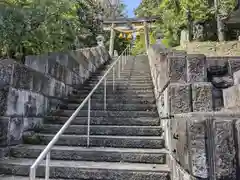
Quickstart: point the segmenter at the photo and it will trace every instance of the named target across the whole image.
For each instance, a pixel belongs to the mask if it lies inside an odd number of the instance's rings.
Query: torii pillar
[[[145,44],[146,52],[148,55],[148,50],[150,42],[149,44],[149,29],[147,21],[144,21],[144,28],[145,40]]]
[[[115,29],[115,25],[116,24],[112,23],[111,30],[110,40],[109,51],[110,56],[113,57],[114,53],[114,44],[115,34],[114,27]]]

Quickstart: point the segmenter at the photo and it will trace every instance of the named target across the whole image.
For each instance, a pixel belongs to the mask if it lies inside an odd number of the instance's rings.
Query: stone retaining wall
[[[240,58],[236,57],[227,58],[219,57],[206,58],[203,54],[193,54],[189,55],[182,51],[173,51],[159,48],[155,45],[149,49],[148,54],[154,87],[155,96],[159,114],[161,118],[161,124],[164,130],[164,134],[166,145],[170,153],[169,164],[172,170],[172,179],[177,180],[209,179],[213,180],[240,179],[239,172],[240,161],[239,146],[240,138],[239,129],[240,113],[220,111],[215,107],[219,106],[219,98],[223,98],[222,93],[225,89],[233,85],[233,75],[240,67]],[[215,77],[220,77],[220,82],[226,86],[215,87]],[[231,77],[231,83],[227,84],[222,83],[228,76]],[[224,71],[225,66],[227,71],[219,74],[214,72]],[[221,108],[224,108],[222,101]]]
[[[35,56],[30,56],[26,57],[25,65],[17,63],[14,60],[8,59],[0,61],[0,149],[21,143],[23,134],[29,132],[41,124],[43,117],[52,111],[56,110],[66,97],[72,94],[77,93],[78,89],[91,74],[104,63],[109,60],[108,52],[103,48],[98,47],[94,48],[83,49],[66,53],[50,53],[45,55]]]

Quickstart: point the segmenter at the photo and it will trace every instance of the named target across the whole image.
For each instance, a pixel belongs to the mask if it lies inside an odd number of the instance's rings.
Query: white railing
[[[50,172],[50,157],[51,151],[56,142],[58,141],[60,137],[70,125],[72,122],[77,116],[80,111],[84,106],[87,102],[88,104],[88,114],[87,143],[88,148],[90,144],[90,126],[91,116],[90,118],[91,112],[91,98],[94,93],[103,82],[104,86],[104,110],[108,109],[107,108],[107,75],[109,75],[111,71],[113,74],[112,80],[113,92],[115,89],[115,80],[117,79],[115,76],[116,72],[118,72],[118,78],[120,78],[120,71],[123,70],[125,65],[127,61],[127,58],[130,54],[131,47],[129,46],[128,46],[117,59],[112,63],[110,67],[107,71],[102,77],[96,85],[71,116],[50,142],[38,157],[30,169],[30,180],[36,180],[36,171],[41,162],[45,159],[45,180],[49,180]],[[118,69],[116,71],[116,65]]]

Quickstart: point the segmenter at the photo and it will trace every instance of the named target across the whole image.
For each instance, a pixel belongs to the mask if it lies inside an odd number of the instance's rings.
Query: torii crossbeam
[[[120,18],[116,20],[110,19],[106,19],[103,21],[104,29],[104,30],[109,31],[113,31],[115,30],[121,32],[135,32],[139,30],[144,29],[145,36],[146,50],[148,49],[149,45],[149,23],[152,23],[156,21],[160,17],[150,17],[148,18]],[[113,51],[114,45],[114,40],[115,36],[113,32],[111,34],[110,46],[109,50],[110,52]]]

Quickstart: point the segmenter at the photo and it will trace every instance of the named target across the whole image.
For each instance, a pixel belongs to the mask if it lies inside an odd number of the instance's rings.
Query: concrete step
[[[158,136],[103,136],[91,135],[90,138],[90,146],[95,147],[106,147],[127,148],[143,148],[160,149],[164,148],[164,140],[162,137]],[[87,136],[85,135],[62,135],[56,144],[56,145],[71,146],[87,146]],[[37,133],[33,135],[25,135],[24,137],[24,141],[26,144],[39,145],[46,145],[52,140],[55,135],[56,134],[47,134]]]
[[[115,94],[109,93],[108,92],[106,97],[110,99],[115,98],[119,98],[120,96],[121,100],[123,98],[131,99],[134,98],[132,99],[145,98],[154,99],[154,94],[152,93],[137,93],[139,94],[122,93],[118,92],[120,93],[113,93]],[[90,93],[84,93],[86,94],[76,95],[72,95],[68,98],[71,99],[78,99],[85,98]],[[94,93],[92,96],[92,98],[102,98],[104,97],[104,93]]]
[[[114,81],[124,82],[128,82],[129,84],[140,83],[145,83],[152,82],[152,80],[150,76],[148,77],[141,76],[137,77],[131,76],[124,76],[120,74],[120,78],[117,73],[114,78]],[[88,79],[88,82],[92,81],[94,82],[98,82],[103,76],[93,76]],[[107,78],[107,82],[112,82],[113,78],[113,74],[111,74],[106,77]]]
[[[124,76],[120,76],[120,79],[117,74],[114,78],[114,81],[131,82],[131,83],[138,82],[152,82],[152,81],[151,77],[138,77]],[[103,76],[97,76],[99,77],[95,76],[97,77],[92,77],[88,79],[88,83],[90,81],[94,81],[98,82],[102,77]],[[110,75],[106,77],[107,79],[107,81],[112,81],[113,79],[113,75]]]
[[[116,84],[115,89],[116,90],[123,90],[136,91],[141,90],[139,91],[143,90],[141,91],[147,90],[151,90],[151,91],[153,90],[153,86],[149,87],[151,86],[133,86],[129,85],[131,86],[124,85],[126,86]],[[94,88],[91,86],[85,86],[80,90],[91,90]],[[105,88],[103,87],[105,86],[101,85],[98,87],[98,91],[99,89],[101,90]],[[108,89],[112,89],[112,85],[110,85],[109,84]]]
[[[160,119],[157,117],[158,118],[144,117],[133,118],[129,117],[120,117],[122,118],[114,117],[91,117],[91,125],[109,125],[128,126],[159,126],[160,124]],[[49,116],[47,118],[46,116],[44,122],[47,123],[65,124],[69,117]],[[87,117],[77,117],[72,123],[72,125],[87,125],[88,119]]]
[[[0,179],[3,180],[29,180],[29,177],[25,176],[19,176],[7,175],[1,176],[0,174]],[[36,180],[46,180],[43,178],[38,178],[37,176]],[[56,179],[51,179],[53,178],[49,179],[50,180],[65,180],[63,179],[58,179],[60,178]],[[67,179],[70,180],[72,179]]]
[[[116,93],[127,94],[152,94],[150,95],[154,96],[153,91],[153,89],[152,88],[146,89],[127,89],[127,87],[125,88],[120,89],[120,87],[119,87],[113,91],[113,88],[112,87],[108,87],[106,88],[107,92],[107,93],[116,94]],[[79,89],[79,94],[88,94],[90,93],[92,89],[81,89],[80,91]],[[104,88],[100,88],[96,90],[95,93],[102,93],[100,94],[104,93]]]
[[[107,103],[110,104],[118,103],[127,104],[155,104],[155,101],[152,97],[151,99],[147,98],[139,99],[141,98],[135,99],[130,99],[124,98],[124,97],[120,99],[120,97],[116,98],[113,99],[112,97],[111,99],[109,98],[107,99]],[[77,104],[81,104],[85,98],[84,96],[83,98],[79,99],[72,99],[74,98],[65,99],[65,101],[64,102],[68,104],[72,103]],[[91,104],[99,103],[103,104],[104,103],[104,99],[103,97],[99,98],[93,97],[91,99]]]
[[[141,88],[139,89],[147,87],[148,88],[152,88],[153,90],[153,84],[151,83],[132,83],[120,82],[116,82],[115,85],[116,88],[117,86],[124,87],[132,87]],[[91,83],[86,84],[91,87],[96,87],[94,86],[98,83],[96,82],[97,83],[89,82]],[[113,83],[112,82],[108,82],[107,85],[109,88],[113,86]]]
[[[135,70],[130,70],[124,69],[126,70],[121,71],[123,70],[120,71],[120,75],[124,76],[137,77],[144,77],[148,78],[151,77],[150,70],[146,70],[140,69],[137,71],[138,70],[133,71]],[[108,71],[106,70],[103,71],[94,73],[92,76],[93,77],[102,76]],[[115,69],[115,73],[117,74],[118,73],[118,69]],[[113,74],[111,71],[109,75],[112,74]]]
[[[152,112],[148,111],[110,111],[93,110],[90,114],[91,117],[158,117],[158,115],[156,111]],[[61,116],[65,116],[70,117],[74,112],[74,110],[59,110],[52,114],[54,115]],[[88,110],[81,110],[78,115],[78,117],[84,117],[88,116]]]
[[[151,77],[151,73],[147,72],[143,72],[143,73],[127,71],[125,72],[121,71],[120,74],[120,78],[133,78],[140,79],[140,77],[144,78],[145,79],[151,79],[152,75]],[[94,74],[89,78],[98,79],[104,76],[104,73],[96,73],[98,74]],[[110,78],[114,77],[113,76],[113,71],[112,71],[105,77]],[[119,74],[118,71],[119,70],[115,71],[115,77],[118,77]],[[141,71],[140,69],[139,71]]]
[[[129,84],[138,84],[149,85],[147,84],[151,85],[153,84],[151,80],[143,80],[139,78],[139,80],[123,79],[124,80],[119,79],[115,79],[114,82],[122,84],[124,83]],[[99,80],[91,80],[91,79],[88,81],[91,85],[91,83],[95,83],[95,84],[99,82]],[[112,85],[113,80],[111,79],[107,79],[107,83],[109,84],[110,82]]]
[[[107,96],[112,97],[110,96],[115,96],[120,94],[121,95],[127,96],[140,97],[153,97],[154,95],[153,91],[152,89],[146,90],[138,90],[134,91],[134,90],[115,89],[114,92],[112,87],[106,87]],[[78,96],[87,95],[92,91],[90,90],[79,90]],[[96,96],[103,95],[104,93],[104,89],[98,89],[93,93],[93,97],[95,94]],[[70,97],[70,98],[73,97],[77,96],[75,95],[71,96]]]
[[[151,79],[151,74],[147,73],[148,74],[143,74],[135,73],[127,72],[125,73],[121,72],[120,75],[120,79],[128,78],[137,79]],[[102,74],[94,74],[89,78],[92,79],[98,79],[104,76],[104,73],[100,73]],[[113,76],[113,72],[111,72],[105,77],[110,78],[114,77]],[[118,71],[116,71],[115,74],[115,78],[118,78],[119,76]]]
[[[152,79],[151,76],[143,77],[145,76],[139,77],[135,77],[130,75],[126,76],[120,76],[120,80],[118,77],[118,75],[116,75],[114,80],[116,80],[116,76],[117,78],[117,80],[128,81],[128,80],[133,81],[151,81],[152,83]],[[103,77],[101,76],[95,76],[93,77],[92,77],[88,80],[93,80],[97,81],[98,79],[98,81]],[[113,74],[110,74],[107,76],[107,80],[113,80]]]
[[[141,93],[137,94],[125,93],[117,92],[113,94],[112,93],[107,91],[107,95],[106,96],[107,100],[110,100],[110,103],[107,104],[111,104],[111,100],[115,99],[115,102],[112,103],[116,104],[114,103],[121,104],[126,104],[121,101],[125,100],[135,100],[141,99],[146,100],[144,99],[153,101],[155,100],[154,97],[153,93],[147,93],[145,94]],[[81,93],[83,94],[78,95],[80,94],[71,95],[69,98],[70,101],[78,99],[83,101],[89,94],[90,93]],[[96,93],[92,94],[91,99],[95,99],[102,100],[104,99],[104,93],[98,92],[100,93]],[[140,103],[136,103],[136,105],[138,104]],[[128,103],[131,104],[133,103]],[[135,104],[134,102],[133,104]]]
[[[138,163],[125,163],[103,162],[73,161],[66,161],[52,160],[50,163],[50,177],[53,178],[71,179],[80,180],[91,180],[95,179],[102,180],[124,180],[128,179],[147,180],[169,180],[169,173],[170,171],[167,165],[142,164]],[[24,159],[20,158],[18,159],[12,159],[6,160],[1,162],[0,167],[0,172],[6,172],[6,174],[12,174],[20,176],[29,176],[29,167],[33,164],[34,160],[30,159]],[[39,177],[44,177],[45,173],[45,162],[43,162],[38,169],[36,175]]]
[[[142,149],[120,148],[113,148],[91,147],[90,148],[84,147],[77,147],[59,146],[55,146],[51,152],[51,159],[54,160],[80,161],[109,162],[118,162],[141,163],[164,164],[166,163],[167,150],[163,149],[155,150],[157,149]],[[18,158],[32,158],[36,159],[40,154],[44,150],[45,146],[37,145],[22,145],[11,148],[11,157]]]
[[[126,83],[131,85],[138,84],[136,85],[140,84],[144,84],[142,85],[147,84],[152,84],[152,80],[146,80],[139,78],[139,80],[123,79],[123,80],[116,78],[118,79],[113,80],[116,82],[122,84]],[[99,80],[95,80],[89,79],[88,82],[89,83],[91,84],[92,83],[96,84],[97,82],[98,84]],[[108,79],[107,78],[107,83],[112,84],[112,80]]]
[[[146,89],[124,89],[124,87],[123,86],[121,90],[119,87],[114,89],[114,91],[112,86],[108,87],[110,86],[106,87],[107,96],[108,95],[117,95],[115,94],[132,95],[141,96],[143,95],[154,96],[153,90],[152,88]],[[79,90],[79,91],[78,95],[87,94],[88,94],[93,90],[89,88],[90,89],[83,89]],[[96,94],[104,94],[104,88],[98,88],[100,89],[95,89],[97,90],[93,93]]]
[[[137,72],[129,71],[125,70],[125,71],[120,70],[120,77],[129,77],[140,78],[138,77],[150,78],[151,76],[150,72],[145,70],[140,70],[140,69],[138,70],[142,72]],[[107,71],[108,70],[103,70],[105,71],[94,73],[94,75],[93,73],[91,77],[93,77],[104,76]],[[118,75],[118,71],[119,73],[118,69],[115,69],[115,75]],[[107,76],[111,77],[109,76],[113,75],[113,71],[111,71]]]
[[[127,111],[151,111],[156,110],[156,105],[152,104],[114,104],[108,103],[107,106],[107,110],[114,111],[118,110]],[[69,104],[63,105],[59,108],[63,109],[74,110],[78,108],[79,106],[79,104],[75,103],[73,104]],[[103,110],[104,108],[103,103],[93,103],[91,107],[92,110]],[[87,104],[82,108],[85,110],[89,109],[88,108],[88,104]]]
[[[113,97],[112,95],[111,99],[109,96],[107,99],[107,103],[110,104],[118,103],[127,104],[151,104],[155,103],[155,98],[153,97],[128,97],[121,95],[123,96],[117,96]],[[74,103],[81,104],[86,97],[79,97],[73,98],[72,96],[68,98],[65,98],[65,103]],[[91,102],[92,104],[97,103],[104,103],[104,96],[94,96],[91,98]]]
[[[161,127],[157,126],[115,126],[97,125],[91,125],[90,128],[90,134],[93,135],[109,135],[128,136],[161,136],[162,132],[162,131]],[[70,125],[67,129],[64,134],[86,135],[88,129],[87,125]],[[56,134],[62,127],[62,125],[60,124],[43,124],[43,125],[38,131],[38,132],[45,133],[52,133]]]

